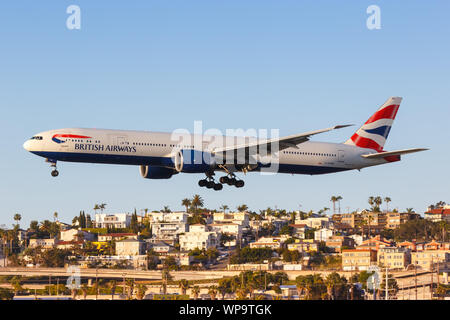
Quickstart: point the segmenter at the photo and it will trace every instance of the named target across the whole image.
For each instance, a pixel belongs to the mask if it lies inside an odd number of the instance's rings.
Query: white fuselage
[[[257,140],[252,137],[233,137],[170,133],[139,131],[70,128],[46,131],[38,134],[24,144],[25,149],[35,154],[48,159],[52,162],[61,161],[97,163],[156,166],[167,166],[167,159],[171,159],[178,150],[200,150],[204,152],[214,152],[214,149],[239,145]],[[292,147],[277,152],[277,163],[272,165],[273,171],[282,173],[303,174],[321,174],[362,168],[390,162],[384,159],[364,159],[361,155],[375,152],[374,150],[343,144],[308,141],[300,144],[296,148]],[[254,171],[260,171],[259,166]],[[219,167],[213,170],[221,170]]]

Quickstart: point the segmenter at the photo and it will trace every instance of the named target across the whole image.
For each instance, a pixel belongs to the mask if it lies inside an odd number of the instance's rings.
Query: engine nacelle
[[[196,173],[204,173],[214,168],[216,164],[214,157],[211,153],[194,150],[179,150],[172,158],[173,167],[177,172]]]
[[[163,167],[155,166],[147,166],[141,165],[140,168],[140,173],[143,178],[150,179],[168,179],[172,177],[172,175],[178,173],[172,169]]]

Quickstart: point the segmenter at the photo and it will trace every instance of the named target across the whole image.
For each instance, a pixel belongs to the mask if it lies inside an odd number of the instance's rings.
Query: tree
[[[208,294],[210,295],[211,299],[211,300],[215,300],[218,292],[217,288],[218,287],[214,285],[209,287]]]
[[[137,294],[136,296],[138,300],[142,300],[145,296],[145,294],[147,290],[147,286],[143,284],[138,284],[137,289]]]
[[[182,296],[183,295],[186,295],[186,290],[190,288],[190,284],[188,280],[184,279],[180,280],[178,284],[181,291]]]
[[[339,211],[339,215],[341,212],[340,202],[343,198],[341,196],[337,196],[336,199],[337,203],[338,201]]]
[[[5,288],[0,288],[0,300],[13,300],[14,296],[14,294],[13,290]]]
[[[199,207],[203,207],[204,203],[204,201],[201,197],[201,196],[197,194],[196,193],[191,201],[191,205],[193,206],[195,210],[194,212],[197,213]]]
[[[106,207],[107,204],[105,203],[103,203],[99,205],[98,208],[99,209],[101,210],[101,213],[103,213],[103,211]]]
[[[245,204],[243,204],[239,206],[238,205],[237,210],[240,212],[246,212],[248,210],[248,206]]]
[[[229,209],[229,206],[224,204],[225,205],[222,205],[219,209],[223,211],[225,213],[227,212],[225,211]]]
[[[97,210],[100,210],[100,208],[99,204],[95,204],[93,209],[95,213],[96,214],[97,214]]]
[[[332,196],[330,200],[333,204],[333,212],[335,215],[336,211],[335,204],[338,200],[336,196]]]
[[[186,198],[184,199],[183,199],[181,203],[183,207],[184,206],[186,209],[186,213],[187,213],[190,211],[188,210],[191,205],[191,200]]]
[[[114,297],[116,289],[117,284],[116,280],[113,280],[109,282],[109,286],[111,294],[111,300],[114,300]]]
[[[389,202],[390,202],[392,201],[390,197],[386,197],[385,196],[384,201],[386,204],[386,211],[389,212]]]
[[[22,218],[20,214],[18,213],[17,212],[14,216],[14,220],[16,221],[16,225],[19,226],[19,222],[21,219]]]
[[[199,286],[194,286],[191,291],[194,297],[194,300],[197,300],[200,292],[200,290]]]
[[[54,212],[53,217],[54,218],[54,222],[56,222],[58,219],[58,212]]]

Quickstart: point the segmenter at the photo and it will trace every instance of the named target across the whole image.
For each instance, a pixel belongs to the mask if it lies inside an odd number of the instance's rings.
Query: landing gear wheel
[[[200,180],[198,181],[198,185],[201,187],[205,187],[207,185],[208,181],[205,179]]]
[[[227,181],[228,185],[230,185],[231,186],[236,184],[237,180],[234,178],[228,179],[228,183]]]
[[[245,183],[244,182],[243,180],[239,180],[237,181],[236,181],[235,185],[238,189],[239,188],[243,187]]]
[[[222,190],[223,189],[223,185],[219,183],[218,183],[214,185],[214,190],[217,191]]]
[[[58,169],[57,171],[56,169],[52,171],[51,174],[53,177],[57,177],[59,174]]]
[[[228,184],[229,178],[226,176],[224,176],[220,178],[219,181],[221,184]]]
[[[206,186],[209,190],[210,189],[214,188],[215,184],[215,182],[213,181],[208,181]]]

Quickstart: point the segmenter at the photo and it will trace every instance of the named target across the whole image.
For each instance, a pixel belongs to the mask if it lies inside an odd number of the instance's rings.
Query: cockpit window
[[[43,140],[43,137],[41,136],[34,136],[29,140]]]

